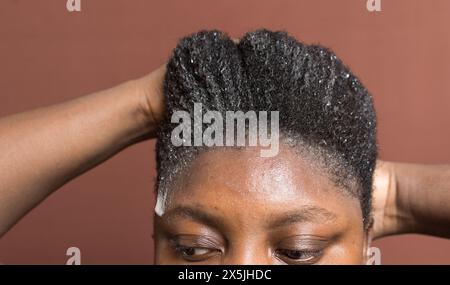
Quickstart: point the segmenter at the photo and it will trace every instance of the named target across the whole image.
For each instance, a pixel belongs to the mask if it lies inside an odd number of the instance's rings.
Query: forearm
[[[141,79],[128,82],[111,89],[82,97],[60,104],[0,119],[0,237],[5,232],[26,213],[46,197],[65,183],[105,160],[124,148],[130,145],[153,135],[157,124],[149,120],[147,101],[143,89],[152,92],[154,78],[148,76]]]
[[[417,233],[450,238],[450,166],[446,165],[422,165],[395,163],[393,167],[395,175],[397,197],[398,217],[402,222],[402,230],[406,233]]]

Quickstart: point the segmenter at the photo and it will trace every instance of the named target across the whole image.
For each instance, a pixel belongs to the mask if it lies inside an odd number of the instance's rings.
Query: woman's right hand
[[[84,96],[58,104],[5,117],[0,119],[0,152],[7,155],[0,156],[0,237],[24,215],[53,192],[69,181],[108,159],[116,153],[129,146],[143,140],[156,137],[156,130],[164,112],[163,82],[166,68],[163,66],[153,72],[139,79],[129,81],[112,88]]]
[[[152,138],[156,137],[156,128],[163,116],[164,110],[164,100],[163,83],[166,71],[166,65],[162,65],[162,66],[155,70],[149,74],[141,78],[134,81],[138,89],[138,94],[140,94],[140,106],[143,114],[147,121],[147,125],[149,128],[149,136]]]

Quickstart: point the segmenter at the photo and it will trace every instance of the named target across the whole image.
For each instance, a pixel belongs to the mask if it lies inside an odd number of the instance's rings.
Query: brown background
[[[285,30],[304,42],[321,44],[331,47],[356,73],[374,95],[379,118],[379,140],[382,158],[408,162],[435,163],[450,163],[450,0],[382,0],[382,13],[369,13],[366,9],[366,0],[330,0],[288,1],[272,0],[234,1],[191,0],[187,1],[105,0],[82,0],[82,13],[69,13],[66,9],[66,0],[0,0],[0,116],[55,103],[109,87],[131,78],[145,74],[165,61],[179,38],[200,29],[218,28],[228,32],[232,37],[239,37],[247,31],[262,27]],[[65,186],[33,211],[0,240],[0,263],[11,264],[64,264],[67,258],[65,254],[67,247],[74,246],[81,248],[83,264],[152,263],[152,216],[154,202],[152,192],[155,175],[153,140],[129,148],[102,165]],[[384,239],[375,243],[382,249],[382,263],[387,264],[412,263],[450,263],[450,242],[435,238],[410,235]]]

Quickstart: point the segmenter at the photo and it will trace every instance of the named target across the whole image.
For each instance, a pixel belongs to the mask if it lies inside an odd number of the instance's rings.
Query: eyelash
[[[222,252],[218,249],[202,247],[193,247],[178,245],[175,246],[175,251],[184,259],[188,261],[195,262],[203,261],[215,255],[214,253],[218,254]],[[201,254],[197,254],[197,256],[194,255],[196,254],[187,254],[186,251],[194,251],[197,250],[204,250],[208,252]]]
[[[276,252],[277,257],[283,261],[289,264],[310,264],[316,262],[320,258],[322,254],[322,250],[299,250],[281,249],[277,249]],[[203,261],[214,256],[215,254],[219,254],[221,251],[217,249],[201,247],[191,247],[187,246],[177,245],[174,250],[184,259],[188,261],[194,262],[198,262]],[[195,250],[203,250],[207,252],[195,255]],[[292,252],[295,255],[301,255],[298,257],[292,256]],[[193,253],[187,253],[187,251],[194,251]]]
[[[289,264],[311,264],[317,262],[323,253],[322,250],[301,250],[283,249],[279,249],[275,251],[277,258]],[[295,253],[299,255],[306,255],[307,257],[303,257],[296,258],[289,255],[293,253]]]
[[[193,236],[189,235],[185,236],[178,235],[170,238],[170,243],[176,255],[183,260],[191,262],[198,262],[205,261],[213,257],[223,254],[223,251],[212,237],[206,236]],[[317,262],[322,257],[324,246],[301,246],[297,248],[294,246],[284,246],[280,243],[274,252],[273,250],[274,257],[286,264],[312,264]]]

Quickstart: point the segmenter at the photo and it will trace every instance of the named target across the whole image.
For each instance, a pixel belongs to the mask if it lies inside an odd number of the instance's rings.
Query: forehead
[[[172,198],[168,210],[172,206],[189,204],[216,209],[226,214],[237,209],[243,214],[249,211],[261,214],[280,212],[306,207],[316,206],[327,209],[333,213],[345,215],[362,216],[359,201],[351,196],[341,194],[346,190],[341,189],[330,180],[325,170],[320,168],[314,161],[312,157],[303,156],[292,148],[281,144],[279,155],[272,157],[260,157],[260,151],[257,147],[241,149],[226,148],[214,149],[203,153],[198,156],[175,184]]]

